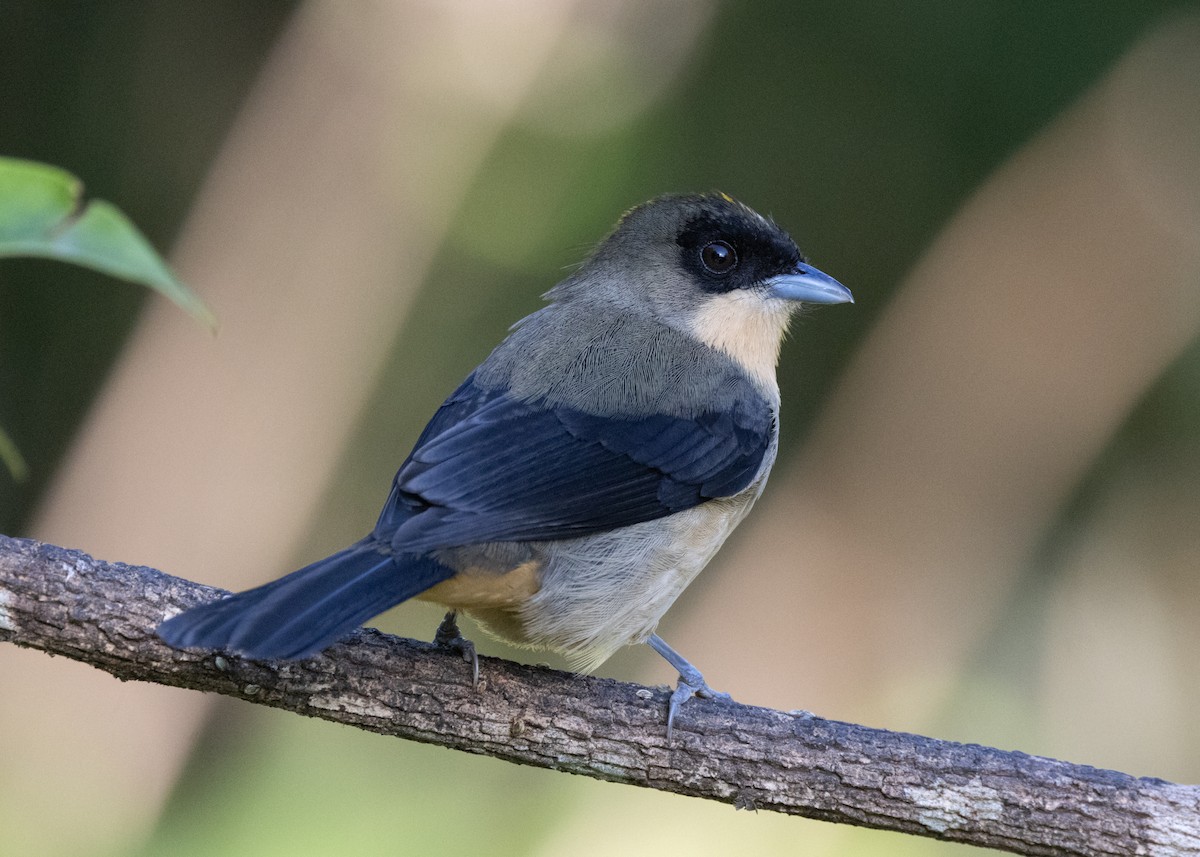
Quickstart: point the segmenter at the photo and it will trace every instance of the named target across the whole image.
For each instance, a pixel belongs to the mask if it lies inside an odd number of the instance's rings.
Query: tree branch
[[[483,657],[477,690],[461,658],[429,645],[364,629],[315,658],[295,663],[245,661],[236,657],[171,650],[152,633],[166,616],[223,593],[149,568],[98,561],[82,553],[32,541],[0,536],[0,640],[86,662],[115,676],[220,693],[377,732],[532,765],[730,803],[739,808],[769,810],[992,847],[1028,855],[1194,855],[1200,853],[1200,788],[973,745],[964,745],[717,700],[689,701],[677,719],[673,746],[665,741],[665,691]]]

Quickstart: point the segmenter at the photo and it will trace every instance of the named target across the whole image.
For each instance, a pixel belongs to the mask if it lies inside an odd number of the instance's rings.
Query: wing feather
[[[395,478],[392,494],[376,528],[376,537],[403,552],[418,552],[490,541],[553,540],[585,535],[661,517],[718,497],[732,496],[749,486],[758,473],[775,431],[772,406],[748,384],[746,393],[720,412],[703,412],[691,417],[654,414],[638,417],[603,417],[549,401],[521,401],[501,389],[481,390],[471,377],[452,395],[434,417]]]

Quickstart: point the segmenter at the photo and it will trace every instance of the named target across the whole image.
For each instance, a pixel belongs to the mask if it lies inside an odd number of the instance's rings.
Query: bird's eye
[[[728,273],[736,266],[738,261],[736,252],[730,244],[724,241],[718,240],[704,245],[700,254],[702,262],[707,270],[714,274],[722,275]]]

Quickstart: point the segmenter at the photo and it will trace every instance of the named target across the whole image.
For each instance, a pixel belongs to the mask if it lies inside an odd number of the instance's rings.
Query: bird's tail
[[[219,649],[258,659],[303,659],[324,649],[368,619],[452,576],[455,572],[428,556],[382,554],[369,538],[277,580],[215,602],[195,607],[160,624],[158,636],[174,647]]]

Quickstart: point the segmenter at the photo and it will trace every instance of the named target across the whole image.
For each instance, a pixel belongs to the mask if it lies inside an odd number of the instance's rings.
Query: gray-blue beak
[[[806,264],[800,264],[793,273],[780,275],[765,281],[771,295],[781,299],[817,304],[835,304],[848,302],[853,303],[853,297],[849,289],[833,278],[816,268]]]

